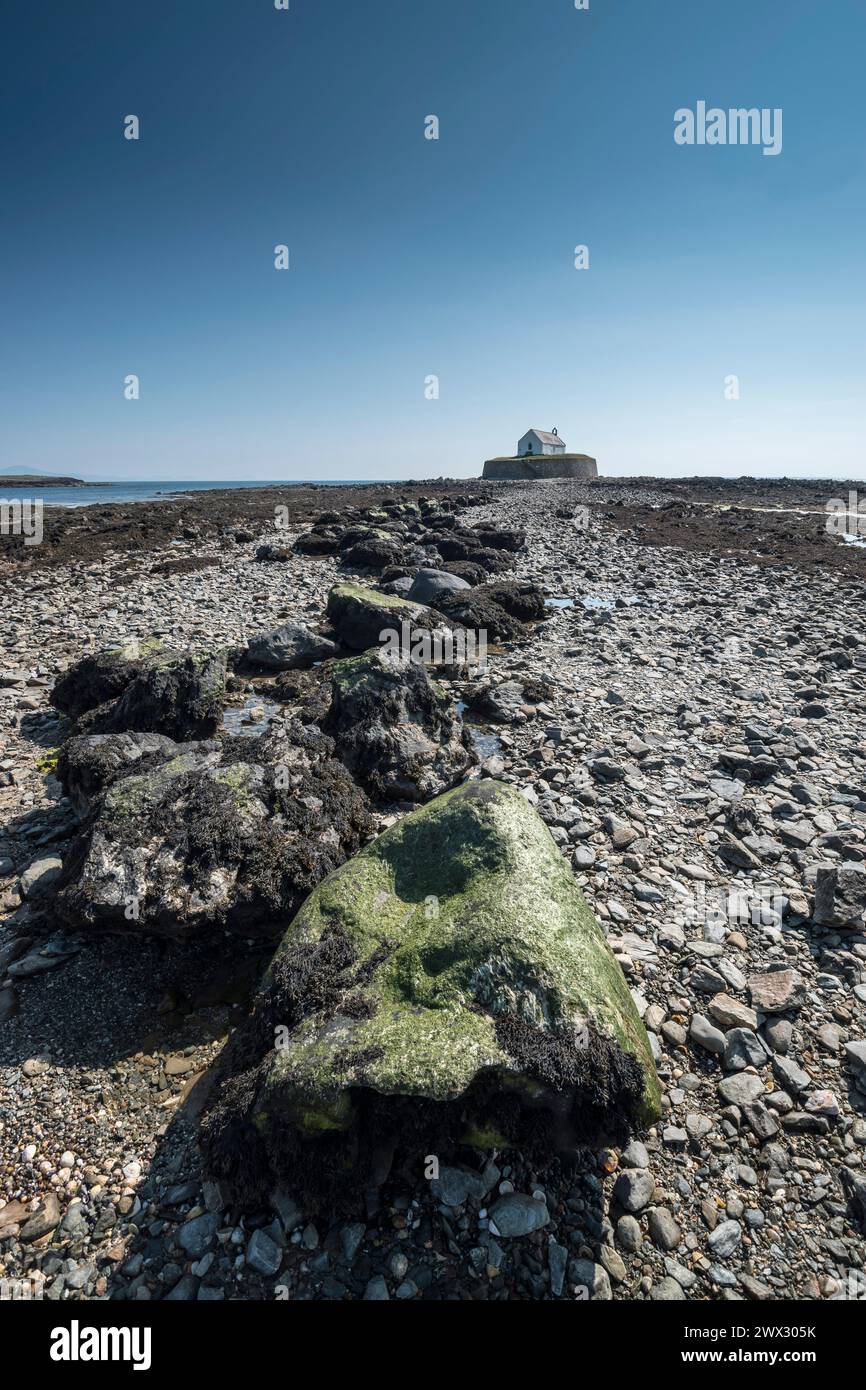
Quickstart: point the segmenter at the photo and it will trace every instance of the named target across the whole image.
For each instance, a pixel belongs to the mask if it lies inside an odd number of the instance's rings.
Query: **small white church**
[[[597,462],[591,456],[581,453],[567,453],[565,441],[560,437],[556,428],[546,431],[532,428],[519,439],[515,456],[489,459],[484,462],[482,478],[507,481],[525,481],[566,478],[583,481],[590,481],[598,477]]]
[[[518,457],[565,454],[566,442],[559,437],[557,429],[548,432],[536,429],[531,429],[519,440],[516,453]]]

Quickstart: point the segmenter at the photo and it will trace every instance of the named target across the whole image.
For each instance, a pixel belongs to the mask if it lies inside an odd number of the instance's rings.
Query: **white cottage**
[[[556,428],[549,432],[533,429],[529,430],[519,441],[517,448],[517,457],[523,457],[537,455],[556,455],[565,453],[565,442],[559,437]]]

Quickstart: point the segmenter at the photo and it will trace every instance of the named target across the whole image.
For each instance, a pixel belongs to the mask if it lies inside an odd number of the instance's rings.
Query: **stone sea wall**
[[[498,458],[485,461],[482,475],[484,479],[505,480],[559,479],[566,478],[585,480],[598,478],[597,460],[585,455],[572,455],[558,456],[543,456],[516,458]]]

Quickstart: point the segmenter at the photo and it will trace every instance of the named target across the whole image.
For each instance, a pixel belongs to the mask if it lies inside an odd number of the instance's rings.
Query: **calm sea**
[[[110,503],[162,500],[169,501],[178,494],[214,490],[292,487],[306,485],[317,480],[271,480],[256,481],[244,480],[187,481],[183,480],[127,481],[92,485],[87,487],[61,487],[39,488],[29,484],[19,487],[0,486],[0,498],[15,499],[42,500],[46,505],[76,507]],[[371,485],[375,480],[346,479],[318,482],[318,487]]]

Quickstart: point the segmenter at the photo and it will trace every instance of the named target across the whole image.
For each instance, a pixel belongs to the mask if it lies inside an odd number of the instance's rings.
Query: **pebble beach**
[[[46,511],[44,544],[24,550],[3,537],[0,570],[0,1280],[23,1281],[51,1300],[830,1300],[862,1296],[866,1281],[866,650],[862,621],[866,549],[827,532],[825,503],[857,486],[846,482],[602,479],[595,483],[459,481],[204,494],[163,503]],[[310,1210],[289,1185],[257,1210],[240,1210],[202,1169],[197,1129],[217,1060],[246,1015],[274,943],[215,924],[185,936],[92,930],[52,918],[52,885],[68,865],[82,815],[54,773],[69,727],[50,699],[57,679],[84,656],[137,639],[180,651],[238,649],[287,623],[326,634],[329,592],[347,576],[346,556],[295,549],[324,511],[346,526],[389,504],[412,506],[424,497],[465,525],[518,529],[523,537],[495,579],[543,594],[545,614],[491,637],[486,670],[436,672],[436,685],[463,716],[474,761],[469,776],[511,784],[538,814],[596,917],[645,1027],[663,1096],[660,1119],[624,1141],[538,1164],[534,1155],[495,1148],[443,1164],[433,1184],[420,1168],[396,1165],[348,1211]],[[253,674],[232,680],[223,730],[249,735],[287,702]],[[412,807],[371,796],[371,838],[390,830]],[[396,593],[381,567],[348,564],[354,582]]]

